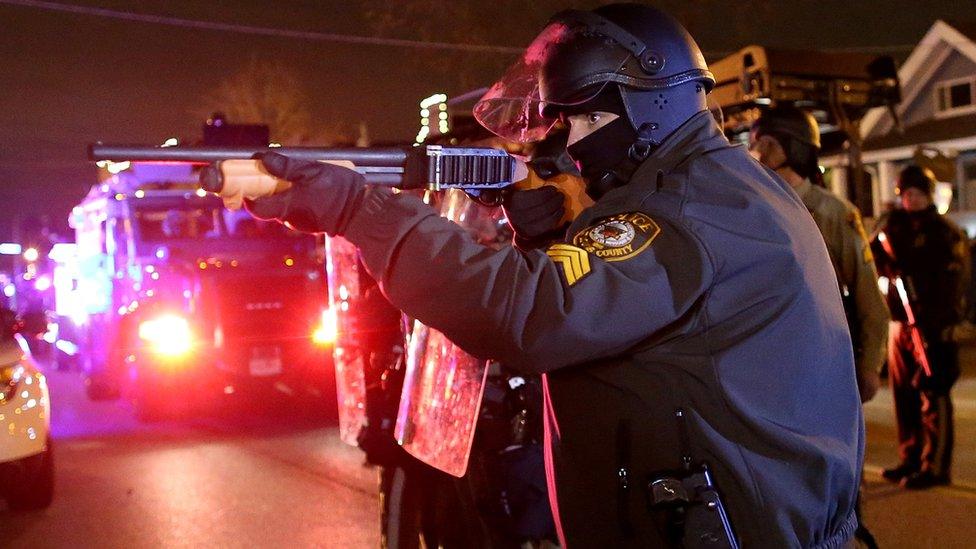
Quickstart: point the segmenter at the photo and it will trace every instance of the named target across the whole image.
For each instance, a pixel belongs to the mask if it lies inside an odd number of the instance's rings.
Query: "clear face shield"
[[[610,81],[610,76],[618,73],[633,56],[629,51],[579,23],[568,23],[557,20],[549,24],[527,48],[520,59],[494,84],[473,109],[474,118],[485,128],[507,140],[524,143],[542,140],[558,120],[558,111],[581,105],[597,96]]]

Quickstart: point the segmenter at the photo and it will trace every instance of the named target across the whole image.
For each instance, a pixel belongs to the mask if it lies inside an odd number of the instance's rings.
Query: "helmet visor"
[[[577,22],[569,23],[557,20],[547,25],[525,51],[522,56],[489,90],[475,106],[472,112],[477,121],[488,130],[508,140],[525,143],[543,139],[558,119],[559,111],[583,104],[597,96],[632,57],[628,51],[608,38]]]

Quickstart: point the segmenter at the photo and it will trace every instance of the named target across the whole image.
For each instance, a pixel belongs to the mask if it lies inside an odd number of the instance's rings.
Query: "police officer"
[[[890,313],[878,286],[878,277],[871,251],[869,239],[866,235],[859,211],[854,205],[830,192],[824,187],[817,155],[821,147],[819,126],[811,114],[790,105],[779,105],[763,111],[750,132],[750,150],[764,165],[773,170],[794,189],[813,217],[825,241],[837,278],[852,338],[858,387],[863,403],[873,398],[880,384],[880,371],[885,360]],[[859,524],[855,537],[867,547],[877,547],[877,542],[862,519],[863,492],[859,494],[857,509]]]
[[[718,545],[831,547],[848,543],[856,527],[854,504],[863,452],[863,428],[848,330],[827,251],[805,207],[785,184],[760,168],[743,149],[729,145],[706,108],[706,94],[715,83],[694,40],[673,18],[649,6],[620,4],[558,14],[527,49],[524,57],[486,96],[476,113],[483,124],[506,137],[539,138],[561,118],[570,126],[569,152],[579,164],[595,203],[571,224],[563,240],[543,250],[487,249],[415,197],[365,185],[362,176],[337,166],[304,162],[271,153],[262,159],[269,172],[294,183],[288,191],[248,203],[256,217],[279,219],[302,231],[340,234],[359,247],[364,262],[394,305],[447,335],[468,352],[544,375],[547,457],[551,502],[562,541],[569,547],[687,546],[715,540]]]
[[[896,187],[902,208],[893,210],[884,222],[881,231],[890,244],[891,254],[881,251],[877,254],[880,272],[892,279],[899,276],[905,285],[916,323],[924,339],[924,353],[932,375],[925,375],[914,345],[906,314],[893,288],[888,293],[895,321],[889,347],[889,369],[898,429],[900,464],[883,471],[883,477],[910,489],[921,489],[949,483],[953,437],[952,405],[949,391],[959,375],[958,348],[947,336],[950,328],[960,320],[968,261],[965,235],[957,226],[939,213],[933,201],[936,184],[935,178],[930,170],[911,165],[901,171]]]
[[[860,212],[854,205],[830,192],[823,186],[818,161],[818,152],[821,147],[819,126],[813,116],[798,108],[788,105],[780,105],[764,111],[752,127],[750,138],[750,149],[759,160],[790,184],[812,215],[824,239],[835,270],[848,317],[854,346],[858,386],[863,402],[871,400],[880,385],[880,373],[887,351],[889,311],[878,286],[878,276],[873,259],[869,240],[862,224]]]

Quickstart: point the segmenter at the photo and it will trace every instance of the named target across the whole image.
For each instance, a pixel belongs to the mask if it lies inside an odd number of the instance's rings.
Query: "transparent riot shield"
[[[431,466],[458,477],[462,476],[466,471],[481,404],[487,372],[487,362],[467,354],[439,332],[415,321],[407,348],[406,369],[395,433],[397,440],[410,454]],[[476,203],[461,191],[451,190],[443,194],[440,206],[441,215],[466,228],[478,242],[491,246],[507,244],[509,238],[502,233],[503,222],[499,208],[487,208]]]
[[[338,237],[326,237],[326,264],[329,293],[330,309],[336,320],[337,336],[334,348],[334,356],[340,437],[343,442],[357,447],[358,437],[366,422],[366,390],[365,375],[367,358],[354,338],[354,320],[351,313],[350,300],[360,295],[360,266],[357,248],[346,240]]]

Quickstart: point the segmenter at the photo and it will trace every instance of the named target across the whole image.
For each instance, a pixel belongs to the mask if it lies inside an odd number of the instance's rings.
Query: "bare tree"
[[[561,9],[576,8],[588,8],[609,2],[589,0],[573,0],[569,1],[539,0],[532,2],[517,0],[494,0],[490,2],[463,0],[447,2],[440,0],[403,0],[396,2],[363,2],[365,19],[375,35],[415,40],[472,45],[504,46],[518,48],[526,46],[552,15]],[[435,71],[457,83],[462,89],[490,85],[516,57],[516,53],[484,53],[465,51],[430,50],[411,57],[411,61],[428,73]]]
[[[360,0],[365,21],[374,35],[414,40],[524,48],[555,12],[566,9],[590,9],[620,0],[539,0],[528,2],[520,0],[495,0],[488,2],[477,0],[400,0],[396,2],[378,2],[370,0]],[[755,20],[766,21],[779,14],[776,4],[760,0],[742,0],[734,17],[730,17],[726,0],[660,0],[654,3],[679,19],[700,42],[708,57],[715,59],[750,43],[761,41],[762,36],[755,36]],[[427,74],[438,73],[444,80],[456,82],[462,89],[488,85],[514,60],[516,53],[477,53],[462,51],[429,50],[408,58]]]
[[[323,126],[319,120],[313,125],[309,108],[311,95],[308,91],[307,84],[294,69],[283,64],[252,58],[238,73],[216,86],[201,102],[201,106],[193,114],[202,120],[214,112],[223,112],[231,123],[266,124],[270,127],[272,141],[285,145],[298,145],[312,143],[323,145],[350,141],[349,132],[338,125]]]

